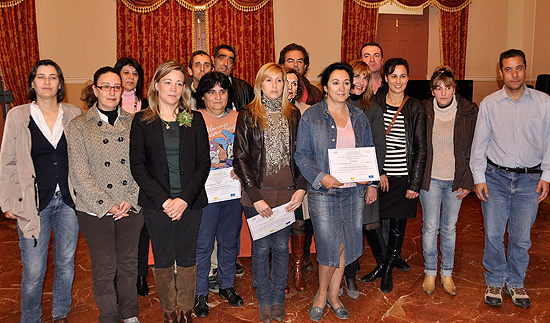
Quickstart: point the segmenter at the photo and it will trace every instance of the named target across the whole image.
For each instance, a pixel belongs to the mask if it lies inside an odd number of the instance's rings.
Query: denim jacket
[[[329,113],[326,98],[324,100],[312,106],[305,111],[299,123],[295,156],[295,160],[302,174],[308,182],[308,191],[319,192],[325,193],[330,192],[321,184],[321,180],[329,173],[328,149],[336,149],[337,129],[336,124],[333,118]],[[355,147],[374,147],[372,135],[369,123],[367,117],[361,110],[346,102],[355,136]]]

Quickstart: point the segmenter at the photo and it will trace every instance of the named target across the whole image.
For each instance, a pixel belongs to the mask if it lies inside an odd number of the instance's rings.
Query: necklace
[[[167,122],[161,118],[161,121],[165,124],[165,128],[168,130],[170,129],[170,125],[168,124],[171,122]]]

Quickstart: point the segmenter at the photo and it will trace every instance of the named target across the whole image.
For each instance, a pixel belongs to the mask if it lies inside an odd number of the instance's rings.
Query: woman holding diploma
[[[255,99],[238,114],[234,153],[234,169],[241,181],[244,191],[241,199],[246,217],[250,218],[258,215],[266,218],[272,215],[272,208],[289,203],[286,207],[286,212],[293,212],[300,206],[305,193],[306,183],[294,161],[294,154],[296,142],[296,134],[301,113],[288,100],[285,73],[280,65],[269,63],[261,67],[257,74],[254,87]],[[290,225],[285,228],[252,242],[252,266],[253,284],[257,289],[257,295],[259,310],[259,318],[264,322],[283,321],[286,315],[284,308],[285,289],[287,285]],[[272,255],[271,271],[269,257],[270,250]]]
[[[174,323],[178,322],[176,303],[180,310],[179,322],[190,322],[195,299],[196,275],[196,246],[202,210],[208,202],[204,186],[208,176],[210,165],[208,135],[202,114],[191,110],[189,104],[182,97],[187,77],[183,66],[174,61],[168,61],[158,65],[148,90],[149,107],[135,114],[131,128],[130,155],[131,172],[140,188],[138,204],[142,207],[146,225],[150,234],[155,262],[153,269],[161,308],[164,314],[164,322]],[[174,271],[174,261],[177,269],[177,292]]]
[[[209,316],[208,299],[208,276],[210,269],[210,259],[214,246],[214,240],[218,242],[218,276],[220,288],[219,295],[227,299],[232,306],[243,306],[243,300],[234,289],[236,267],[235,262],[237,255],[237,241],[242,223],[242,206],[238,197],[234,199],[210,203],[203,210],[197,241],[196,256],[198,265],[197,270],[197,285],[194,309],[196,317],[205,317]],[[204,118],[208,133],[210,145],[210,155],[211,171],[224,168],[231,168],[233,164],[233,148],[236,122],[238,113],[229,106],[231,94],[231,84],[229,79],[225,74],[218,72],[211,72],[206,74],[201,78],[194,95],[198,109]],[[234,181],[239,180],[234,176]]]
[[[383,111],[386,137],[386,154],[384,162],[384,170],[387,177],[387,182],[381,178],[380,185],[380,199],[379,214],[381,219],[390,219],[390,230],[384,263],[378,276],[382,278],[380,290],[385,293],[391,292],[393,288],[392,271],[400,256],[408,217],[415,218],[417,209],[418,197],[422,183],[426,158],[426,118],[423,105],[419,100],[405,96],[404,92],[408,81],[409,67],[407,61],[401,58],[391,58],[384,64],[384,73],[389,89],[387,94],[375,96],[375,102],[381,106]],[[379,235],[373,235],[372,239],[383,245]]]
[[[349,318],[349,314],[338,299],[339,288],[344,272],[345,265],[351,263],[361,256],[363,249],[362,237],[363,209],[365,202],[371,204],[371,200],[365,200],[366,189],[364,183],[342,183],[329,174],[329,166],[328,149],[345,148],[370,147],[374,146],[371,131],[366,115],[360,110],[347,102],[352,85],[353,73],[349,63],[332,63],[321,73],[321,83],[327,98],[305,111],[299,125],[296,160],[300,170],[308,182],[308,193],[309,211],[316,235],[317,259],[319,263],[319,288],[310,310],[311,320],[320,321],[327,302],[333,309],[337,317],[343,319]],[[369,187],[369,196],[376,197],[376,187]]]

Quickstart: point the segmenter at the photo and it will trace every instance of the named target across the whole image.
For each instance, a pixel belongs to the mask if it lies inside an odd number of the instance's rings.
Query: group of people
[[[21,322],[41,322],[41,299],[50,235],[53,229],[55,271],[52,314],[54,322],[68,322],[78,230],[82,231],[90,252],[94,296],[102,322],[138,322],[138,294],[147,295],[147,257],[150,238],[154,257],[153,271],[164,322],[191,322],[194,317],[208,317],[208,292],[216,292],[233,307],[245,304],[235,289],[235,277],[244,270],[237,259],[243,211],[246,218],[273,216],[274,207],[282,206],[295,215],[295,223],[252,242],[252,278],[261,322],[282,321],[287,317],[284,304],[290,260],[293,285],[299,292],[307,289],[303,271],[314,269],[309,257],[312,230],[316,238],[319,287],[308,314],[313,321],[321,321],[327,302],[337,317],[344,320],[351,316],[339,300],[345,288],[349,297],[358,299],[357,273],[365,235],[377,266],[359,280],[367,283],[381,279],[380,290],[389,294],[393,288],[393,269],[411,270],[401,255],[408,218],[415,218],[420,198],[423,219],[422,240],[425,276],[421,288],[429,295],[435,292],[438,269],[438,234],[441,241],[440,280],[444,291],[453,296],[458,292],[452,278],[457,221],[462,199],[474,190],[482,202],[485,227],[484,265],[487,288],[484,299],[490,306],[501,306],[503,288],[518,307],[531,305],[523,284],[529,259],[530,233],[540,202],[548,195],[550,176],[550,97],[525,85],[526,56],[519,50],[508,50],[500,55],[500,72],[505,87],[481,101],[480,107],[457,94],[454,73],[447,65],[436,68],[429,82],[434,98],[422,102],[405,94],[409,73],[408,61],[400,58],[383,59],[383,49],[371,41],[360,48],[358,61],[332,63],[319,75],[322,91],[306,79],[310,58],[305,48],[293,43],[282,49],[278,63],[266,63],[258,72],[253,86],[231,74],[237,53],[230,45],[218,45],[212,58],[204,50],[192,53],[188,68],[173,60],[159,64],[143,97],[144,70],[134,58],[123,57],[112,67],[99,68],[81,95],[89,109],[85,111],[64,102],[65,88],[62,70],[53,60],[39,60],[28,75],[29,98],[32,102],[9,110],[0,152],[0,206],[8,218],[17,219],[23,268],[21,288]],[[330,174],[328,150],[374,146],[380,181],[343,183]],[[242,197],[219,202],[210,200],[204,186],[211,172],[229,167],[232,180],[241,182]],[[509,233],[507,257],[503,242],[506,229]]]

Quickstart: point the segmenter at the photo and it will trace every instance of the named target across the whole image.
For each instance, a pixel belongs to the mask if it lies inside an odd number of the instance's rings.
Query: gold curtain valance
[[[17,5],[18,5],[24,1],[25,0],[0,0],[0,8],[4,8],[13,7]]]
[[[120,0],[126,7],[133,11],[144,13],[154,11],[168,0]],[[266,5],[270,0],[220,0],[222,1],[228,1],[236,10],[247,12],[257,11]],[[207,10],[217,3],[219,0],[175,0],[185,8],[194,11],[203,11]],[[24,0],[15,0],[19,2]]]
[[[431,5],[438,7],[440,10],[448,12],[454,12],[459,11],[463,9],[470,4],[472,0],[352,0],[362,6],[368,8],[378,8],[387,4],[392,4],[406,10],[420,10],[425,8]]]

